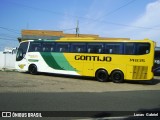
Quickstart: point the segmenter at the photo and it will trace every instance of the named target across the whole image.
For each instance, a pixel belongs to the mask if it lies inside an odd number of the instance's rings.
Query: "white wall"
[[[15,69],[15,66],[16,54],[6,53],[5,54],[2,52],[0,52],[0,67],[1,71],[3,69]]]

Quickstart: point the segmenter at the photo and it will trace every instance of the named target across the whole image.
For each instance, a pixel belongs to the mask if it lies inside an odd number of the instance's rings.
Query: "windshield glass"
[[[24,58],[27,51],[28,46],[28,42],[24,42],[22,43],[21,43],[19,47],[17,52],[16,61],[19,61],[23,59]]]

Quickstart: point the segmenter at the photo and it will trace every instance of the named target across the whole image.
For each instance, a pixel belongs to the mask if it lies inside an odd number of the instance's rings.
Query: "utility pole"
[[[77,23],[76,32],[76,37],[79,37],[79,21],[77,19]]]

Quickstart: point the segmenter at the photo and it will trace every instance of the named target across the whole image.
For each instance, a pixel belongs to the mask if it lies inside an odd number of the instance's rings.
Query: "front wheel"
[[[29,73],[33,75],[36,75],[37,73],[37,66],[33,64],[34,65],[30,65],[29,68]]]
[[[101,82],[104,82],[108,81],[109,76],[107,71],[103,69],[101,69],[97,71],[95,75],[96,79]]]
[[[111,75],[111,80],[115,83],[122,83],[124,80],[124,75],[122,71],[116,70],[112,72]]]

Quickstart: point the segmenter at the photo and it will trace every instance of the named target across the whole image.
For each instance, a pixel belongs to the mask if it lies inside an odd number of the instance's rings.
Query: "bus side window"
[[[45,52],[53,52],[54,50],[54,43],[48,42],[44,42],[43,45],[42,51]]]
[[[84,43],[72,43],[71,46],[71,52],[76,53],[85,53],[86,51],[86,44]]]
[[[30,45],[29,52],[41,52],[42,48],[42,46],[40,42],[31,42]]]
[[[135,54],[139,55],[148,54],[150,51],[150,44],[148,43],[137,43],[137,53]]]
[[[155,53],[154,58],[160,58],[160,51],[159,50],[155,50]]]
[[[55,43],[51,43],[50,50],[51,52],[55,52]]]
[[[45,52],[49,52],[49,48],[47,46],[43,46],[43,47],[42,51]]]
[[[91,53],[103,53],[103,44],[101,43],[88,43],[87,49],[88,48],[87,50],[89,50],[86,52]]]
[[[121,43],[106,43],[105,46],[105,53],[108,54],[122,54],[123,50],[123,47]]]
[[[135,44],[133,43],[126,43],[125,42],[124,47],[125,45],[124,54],[128,55],[132,55],[135,54]]]
[[[56,52],[69,52],[69,43],[57,43],[56,46]]]

